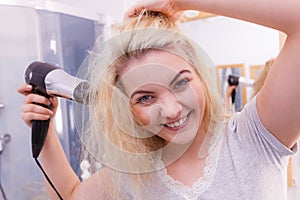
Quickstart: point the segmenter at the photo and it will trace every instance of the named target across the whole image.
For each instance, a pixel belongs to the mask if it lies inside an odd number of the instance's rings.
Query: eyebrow
[[[177,74],[176,75],[170,83],[169,85],[171,86],[179,77],[180,75],[187,72],[187,73],[191,73],[191,71],[186,69],[182,70]]]

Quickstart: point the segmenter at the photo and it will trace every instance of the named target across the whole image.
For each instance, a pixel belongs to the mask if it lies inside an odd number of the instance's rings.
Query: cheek
[[[136,120],[139,125],[146,126],[150,124],[151,120],[151,118],[149,114],[149,110],[147,108],[133,107],[133,112],[135,116]]]
[[[201,85],[191,85],[190,87],[183,92],[179,94],[178,95],[179,100],[185,105],[192,108],[198,108],[197,110],[202,108],[205,104],[205,98],[203,89]]]
[[[200,87],[199,87],[197,91],[199,92],[196,93],[197,97],[197,101],[199,106],[203,108],[204,108],[206,103],[206,99],[204,93],[204,88]]]
[[[196,98],[197,103],[199,106],[204,108],[206,102],[204,93],[206,92],[205,87],[199,79],[195,84],[192,85],[192,89],[194,92],[194,94]]]
[[[160,106],[157,104],[149,106],[134,106],[133,109],[134,114],[137,122],[139,125],[144,126],[144,127],[152,132],[155,131],[156,133],[157,129],[157,126],[161,123],[160,114]]]

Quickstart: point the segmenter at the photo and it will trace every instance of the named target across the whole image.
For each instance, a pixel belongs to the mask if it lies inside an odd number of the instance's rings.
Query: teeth
[[[182,118],[178,121],[173,123],[169,123],[165,125],[171,128],[178,127],[182,125],[187,119],[187,116],[186,116]]]

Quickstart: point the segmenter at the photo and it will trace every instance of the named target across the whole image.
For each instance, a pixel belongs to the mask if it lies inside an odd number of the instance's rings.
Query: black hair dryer
[[[56,96],[61,97],[72,100],[79,103],[88,103],[87,92],[89,86],[87,81],[78,78],[71,75],[67,73],[62,69],[56,66],[47,63],[41,62],[32,62],[27,68],[25,72],[25,79],[26,83],[31,84],[33,88],[32,92],[43,96],[49,98],[52,96]],[[32,120],[32,153],[34,158],[37,158],[44,144],[47,133],[49,127],[50,119],[42,121],[43,120]],[[51,106],[44,105],[40,105],[51,110]]]
[[[246,86],[253,86],[255,81],[251,79],[248,79],[244,77],[231,74],[229,74],[227,79],[228,85],[232,86],[235,85],[233,86],[238,86],[240,84]],[[232,101],[232,105],[235,102],[236,90],[234,89],[231,94]]]

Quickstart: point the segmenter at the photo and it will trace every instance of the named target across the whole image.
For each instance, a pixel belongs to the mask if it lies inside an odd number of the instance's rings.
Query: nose
[[[170,92],[170,93],[165,94],[161,100],[160,104],[161,108],[160,112],[162,116],[162,117],[170,119],[174,119],[180,116],[182,110],[182,106],[180,102],[179,101],[178,97],[174,94]]]

